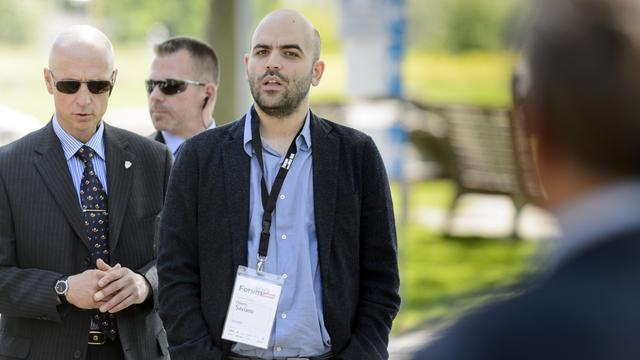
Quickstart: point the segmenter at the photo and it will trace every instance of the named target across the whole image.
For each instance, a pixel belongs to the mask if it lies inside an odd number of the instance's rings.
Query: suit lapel
[[[250,159],[244,150],[243,144],[245,116],[229,129],[230,136],[222,146],[222,155],[223,169],[226,193],[225,195],[231,229],[233,246],[234,268],[240,265],[246,265],[248,258],[249,197],[250,165]]]
[[[337,180],[339,149],[340,144],[339,140],[331,131],[331,125],[324,120],[319,118],[312,113],[311,120],[312,155],[313,167],[314,209],[315,213],[316,227],[321,275],[323,284],[327,283],[327,276],[330,264],[330,252],[334,226],[335,215]]]
[[[58,139],[53,130],[51,121],[47,126],[40,130],[40,135],[39,144],[35,150],[38,155],[34,162],[36,168],[50,192],[77,236],[88,249],[89,247],[82,221],[82,213],[78,198],[78,193],[74,188],[68,165]]]
[[[133,168],[136,164],[134,154],[126,150],[128,145],[125,140],[118,136],[109,125],[105,124],[104,136],[106,157],[108,198],[109,216],[109,244],[111,251],[115,250],[117,246],[122,225],[130,195],[133,179]],[[129,168],[125,168],[125,161],[131,164]]]

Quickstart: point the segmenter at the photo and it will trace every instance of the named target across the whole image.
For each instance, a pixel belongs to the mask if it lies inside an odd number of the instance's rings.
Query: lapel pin
[[[126,169],[130,168],[132,165],[133,164],[129,161],[125,161],[124,165]]]

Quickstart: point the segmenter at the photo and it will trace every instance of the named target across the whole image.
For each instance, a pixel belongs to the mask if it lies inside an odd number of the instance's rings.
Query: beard
[[[289,81],[289,79],[277,71],[268,71],[257,79],[253,77],[249,77],[249,83],[252,96],[256,104],[263,112],[270,116],[278,118],[283,118],[292,114],[296,111],[300,104],[306,97],[310,89],[312,73],[307,76]],[[268,99],[262,96],[259,86],[262,84],[257,81],[262,81],[266,76],[277,76],[282,82],[287,84],[279,97]]]

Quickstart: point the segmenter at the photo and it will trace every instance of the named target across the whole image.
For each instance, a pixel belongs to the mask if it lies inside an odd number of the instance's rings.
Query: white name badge
[[[239,266],[221,338],[228,340],[260,348],[267,349],[284,280],[281,276],[267,273],[258,274],[255,270],[243,266]]]

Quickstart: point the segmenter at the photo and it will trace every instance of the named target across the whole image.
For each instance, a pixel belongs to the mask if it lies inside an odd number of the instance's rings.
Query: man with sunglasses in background
[[[174,155],[185,140],[205,130],[215,128],[216,125],[212,115],[216,100],[217,88],[219,81],[219,72],[218,59],[214,50],[207,44],[195,38],[181,36],[171,38],[155,46],[154,50],[156,55],[151,65],[149,78],[146,82],[150,115],[157,132],[152,135],[153,139],[165,144]]]
[[[46,126],[0,149],[0,314],[0,359],[168,359],[166,336],[156,310],[157,278],[154,241],[157,217],[163,205],[164,194],[171,166],[171,155],[163,145],[130,132],[109,126],[102,121],[116,78],[112,44],[103,33],[91,26],[77,25],[57,35],[50,52],[49,67],[44,69],[44,80],[48,91],[53,97],[56,112]]]

